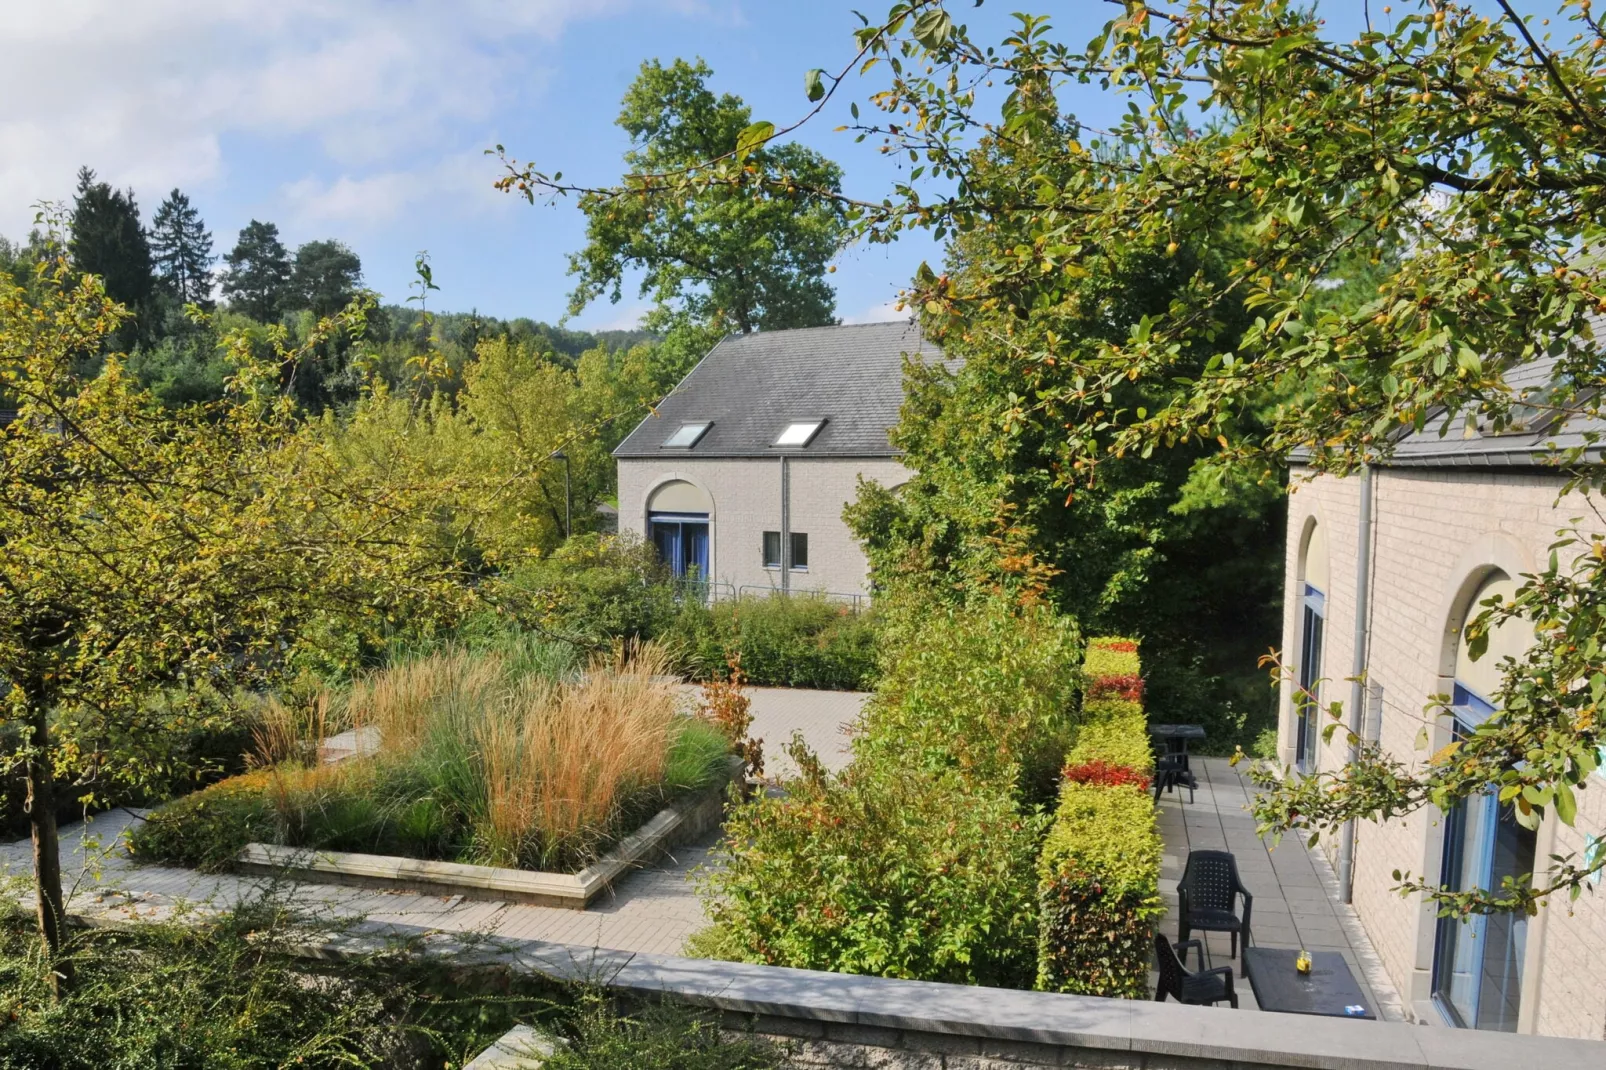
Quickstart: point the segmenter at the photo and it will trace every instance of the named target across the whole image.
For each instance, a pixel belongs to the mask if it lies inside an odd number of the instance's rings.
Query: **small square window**
[[[764,531],[762,537],[762,545],[763,567],[770,569],[779,569],[781,565],[781,539],[779,531]]]
[[[662,443],[662,448],[677,449],[690,449],[701,439],[711,426],[711,421],[684,423]]]
[[[808,534],[793,532],[790,537],[791,544],[790,567],[796,571],[807,571],[809,562],[808,553]]]
[[[773,444],[774,446],[798,448],[807,446],[823,425],[824,420],[792,422],[782,431]]]

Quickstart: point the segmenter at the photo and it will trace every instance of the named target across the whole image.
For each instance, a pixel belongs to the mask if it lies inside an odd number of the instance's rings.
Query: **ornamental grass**
[[[712,787],[723,774],[730,744],[718,728],[684,713],[667,653],[652,644],[628,645],[577,670],[568,659],[526,642],[481,652],[452,647],[411,659],[356,681],[344,694],[319,694],[298,708],[271,702],[258,737],[258,770],[158,810],[134,838],[134,851],[152,859],[222,868],[253,838],[291,845],[531,869],[574,871],[584,867],[676,795]],[[332,727],[348,725],[365,741],[358,756],[333,765],[320,760]]]

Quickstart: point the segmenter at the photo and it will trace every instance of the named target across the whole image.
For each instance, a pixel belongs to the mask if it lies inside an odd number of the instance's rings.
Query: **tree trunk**
[[[71,967],[61,956],[66,915],[61,874],[60,845],[55,810],[55,786],[49,751],[48,726],[45,704],[37,703],[30,721],[32,744],[26,769],[39,931],[52,963],[52,988],[59,997],[71,983]]]

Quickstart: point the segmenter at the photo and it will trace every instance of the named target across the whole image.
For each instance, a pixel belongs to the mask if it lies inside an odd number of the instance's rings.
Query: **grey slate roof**
[[[1606,420],[1580,415],[1559,414],[1542,406],[1547,390],[1557,377],[1558,358],[1544,357],[1513,369],[1505,375],[1516,402],[1530,396],[1537,405],[1525,430],[1509,429],[1499,435],[1478,430],[1475,419],[1470,430],[1465,412],[1447,421],[1442,413],[1429,419],[1421,432],[1408,432],[1397,439],[1392,456],[1381,462],[1384,467],[1540,468],[1554,466],[1557,452],[1589,445],[1588,457],[1594,461],[1606,457]],[[1310,454],[1302,449],[1294,451],[1289,459],[1295,464],[1307,463]],[[1595,323],[1595,338],[1606,339],[1606,322]]]
[[[1497,435],[1478,430],[1475,420],[1470,429],[1464,412],[1447,421],[1442,415],[1429,421],[1422,431],[1408,434],[1396,444],[1393,456],[1385,463],[1391,466],[1416,467],[1541,467],[1553,464],[1555,451],[1564,451],[1589,444],[1588,434],[1597,436],[1595,441],[1606,445],[1606,421],[1583,415],[1558,414],[1542,407],[1544,395],[1556,376],[1556,358],[1543,358],[1514,369],[1505,376],[1516,398],[1533,397],[1541,406],[1532,413],[1533,419],[1525,431],[1508,430]],[[1590,456],[1598,458],[1601,452],[1591,445]]]
[[[897,423],[903,398],[902,365],[904,353],[926,360],[943,360],[941,350],[923,339],[919,327],[907,321],[761,332],[726,337],[691,371],[676,390],[613,451],[618,458],[805,456],[884,457],[898,455],[888,440],[888,431]],[[824,418],[825,424],[805,448],[783,449],[770,445],[789,423]],[[661,444],[685,423],[712,420],[712,426],[692,449],[665,449]]]

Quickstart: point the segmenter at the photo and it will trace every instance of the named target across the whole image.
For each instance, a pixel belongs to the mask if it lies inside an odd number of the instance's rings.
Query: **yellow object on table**
[[[1310,954],[1306,951],[1302,949],[1297,956],[1294,964],[1297,972],[1301,974],[1309,974],[1312,968],[1312,960]]]

